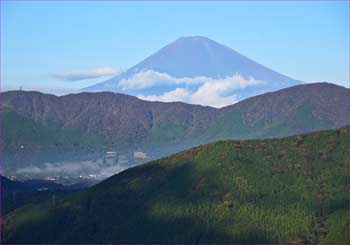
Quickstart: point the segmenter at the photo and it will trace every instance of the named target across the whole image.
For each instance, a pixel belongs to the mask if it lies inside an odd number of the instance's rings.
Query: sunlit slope
[[[198,147],[124,171],[89,189],[85,190],[63,199],[56,199],[40,205],[30,206],[14,211],[5,217],[5,242],[10,243],[288,243],[293,242],[304,243],[350,243],[349,193],[350,143],[349,127],[338,130],[317,132],[310,134],[277,139],[241,141],[222,141]]]

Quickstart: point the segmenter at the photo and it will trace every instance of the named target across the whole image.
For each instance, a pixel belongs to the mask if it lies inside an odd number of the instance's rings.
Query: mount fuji
[[[291,78],[274,71],[242,55],[230,48],[220,44],[205,37],[195,36],[183,37],[164,47],[144,60],[120,74],[107,80],[86,88],[82,91],[91,92],[109,91],[133,95],[145,100],[169,102],[178,101],[216,107],[221,107],[233,104],[238,101],[252,96],[300,84],[302,82]]]

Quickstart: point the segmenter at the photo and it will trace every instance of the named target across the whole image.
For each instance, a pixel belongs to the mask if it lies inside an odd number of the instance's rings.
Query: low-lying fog
[[[133,166],[150,160],[146,153],[139,151],[123,155],[119,155],[112,151],[98,154],[76,156],[74,157],[61,157],[63,158],[51,157],[42,159],[35,161],[35,159],[30,159],[30,161],[24,156],[9,159],[5,162],[4,175],[11,176],[20,179],[42,179],[65,178],[73,178],[102,180]],[[9,164],[9,163],[21,162],[19,164]]]
[[[21,168],[16,170],[16,173],[20,175],[30,175],[35,177],[56,176],[70,176],[74,177],[81,176],[96,176],[96,178],[101,179],[106,178],[119,172],[129,167],[130,167],[129,162],[125,157],[121,157],[116,161],[109,159],[101,159],[90,161],[79,161],[53,162],[55,163],[48,162],[44,163],[39,166],[30,166]]]

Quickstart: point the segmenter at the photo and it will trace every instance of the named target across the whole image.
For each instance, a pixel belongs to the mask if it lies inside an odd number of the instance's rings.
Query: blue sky
[[[16,89],[20,86],[27,90],[32,89],[60,94],[77,90],[105,79],[109,76],[70,81],[53,76],[61,73],[80,75],[80,70],[99,75],[101,71],[109,74],[121,68],[125,69],[139,62],[159,49],[180,37],[196,35],[205,36],[227,46],[272,69],[293,78],[308,82],[326,81],[348,86],[349,82],[349,1],[287,2],[151,2],[39,2],[1,1],[1,80],[2,90]]]

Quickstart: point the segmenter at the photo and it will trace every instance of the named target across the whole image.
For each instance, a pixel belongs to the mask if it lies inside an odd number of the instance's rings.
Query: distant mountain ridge
[[[190,37],[183,37],[162,48],[154,54],[122,73],[112,78],[84,89],[83,91],[91,92],[108,91],[124,93],[139,96],[158,96],[168,92],[175,91],[176,88],[186,89],[191,93],[197,91],[200,86],[199,84],[207,82],[211,83],[221,79],[228,79],[232,84],[236,84],[240,83],[240,88],[235,87],[228,92],[235,95],[237,98],[242,99],[255,95],[295,85],[302,83],[301,82],[281,74],[261,65],[250,59],[227,47],[205,37],[195,36]],[[126,84],[143,83],[149,81],[147,85],[143,84],[141,87],[125,86]],[[255,80],[257,84],[249,84],[249,79]],[[175,99],[182,101],[180,97]]]
[[[131,96],[106,92],[100,93],[88,93],[72,94],[58,97],[37,92],[15,91],[2,93],[2,99],[4,118],[4,134],[5,146],[17,148],[22,144],[30,146],[37,144],[44,148],[50,145],[80,145],[94,147],[105,145],[113,146],[119,149],[140,149],[151,152],[158,151],[155,155],[175,152],[199,144],[221,139],[237,139],[278,137],[317,130],[335,128],[350,124],[350,94],[349,89],[332,84],[324,83],[300,85],[247,99],[236,104],[220,109],[176,102],[172,103],[152,102],[144,101]],[[26,133],[27,125],[31,126],[37,134]],[[46,137],[41,137],[33,141],[44,129]],[[46,138],[44,145],[39,141]],[[56,134],[53,138],[51,131]]]

